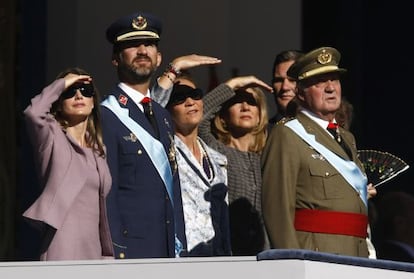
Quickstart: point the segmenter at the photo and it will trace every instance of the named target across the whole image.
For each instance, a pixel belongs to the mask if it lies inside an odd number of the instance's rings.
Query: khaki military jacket
[[[300,209],[313,209],[357,213],[367,215],[367,208],[358,193],[328,161],[295,133],[289,127],[285,126],[286,121],[282,121],[273,127],[262,155],[261,162],[263,178],[262,201],[262,208],[265,225],[273,248],[296,249],[307,249],[315,251],[326,252],[344,255],[368,257],[368,250],[365,238],[334,234],[330,234],[296,231],[294,226],[295,210]],[[311,119],[302,113],[298,113],[297,118],[308,133],[315,135],[315,139],[340,157],[353,160],[363,170],[363,166],[357,157],[357,150],[354,136],[348,131],[341,128],[339,132],[343,140],[352,151],[351,159],[342,148],[327,132]]]

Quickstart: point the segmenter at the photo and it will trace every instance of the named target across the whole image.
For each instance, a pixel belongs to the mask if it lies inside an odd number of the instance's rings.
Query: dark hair
[[[353,117],[353,105],[345,98],[347,97],[342,96],[341,104],[338,110],[335,115],[335,118],[339,125],[344,128],[348,130],[349,130],[352,123]]]
[[[305,54],[298,50],[286,50],[277,54],[274,60],[272,68],[272,81],[274,77],[274,73],[277,66],[278,65],[284,62],[291,61],[296,61],[296,60],[304,55]]]
[[[87,137],[86,141],[87,145],[97,152],[100,156],[105,157],[104,147],[102,136],[102,129],[100,117],[100,97],[99,92],[96,87],[92,80],[91,84],[93,88],[94,92],[93,100],[94,106],[91,113],[88,118],[87,127]],[[62,113],[62,107],[63,99],[61,95],[52,105],[50,112],[55,118],[59,122],[63,129],[67,129],[68,123],[65,117]],[[61,72],[57,75],[56,79],[62,78],[71,73],[81,75],[91,75],[83,69],[77,67],[73,67],[65,70]]]

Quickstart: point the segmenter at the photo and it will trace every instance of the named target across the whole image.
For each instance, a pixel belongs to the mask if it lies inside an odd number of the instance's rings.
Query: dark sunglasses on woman
[[[169,103],[168,101],[167,107],[173,106],[181,104],[185,102],[187,98],[190,98],[194,100],[199,100],[203,98],[203,92],[201,89],[197,88],[193,88],[185,85],[177,84],[173,86],[173,89],[170,98]]]
[[[81,83],[83,84],[75,84],[71,86],[62,93],[61,97],[64,99],[68,99],[74,97],[77,91],[78,89],[82,95],[82,96],[87,97],[89,98],[94,96],[95,95],[94,88],[92,84],[87,84]]]

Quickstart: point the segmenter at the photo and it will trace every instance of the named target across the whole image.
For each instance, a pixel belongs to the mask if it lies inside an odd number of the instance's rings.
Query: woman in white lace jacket
[[[231,255],[228,209],[227,184],[227,157],[209,147],[198,135],[198,128],[203,116],[203,93],[201,89],[196,88],[195,83],[188,77],[182,76],[176,80],[166,105],[174,121],[175,137],[175,148],[178,170],[180,179],[188,252],[188,256],[218,256]],[[156,101],[159,94],[153,94]]]

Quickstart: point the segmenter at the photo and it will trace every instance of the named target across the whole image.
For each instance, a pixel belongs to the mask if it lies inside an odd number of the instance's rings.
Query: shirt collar
[[[329,123],[330,122],[322,119],[314,113],[304,108],[300,111],[304,114],[310,118],[314,121],[324,129],[328,126]],[[335,123],[337,123],[335,118],[333,121]]]
[[[144,97],[150,97],[150,92],[149,88],[145,94],[132,88],[126,84],[122,82],[118,84],[119,88],[120,88],[138,105],[140,105],[141,102]]]

